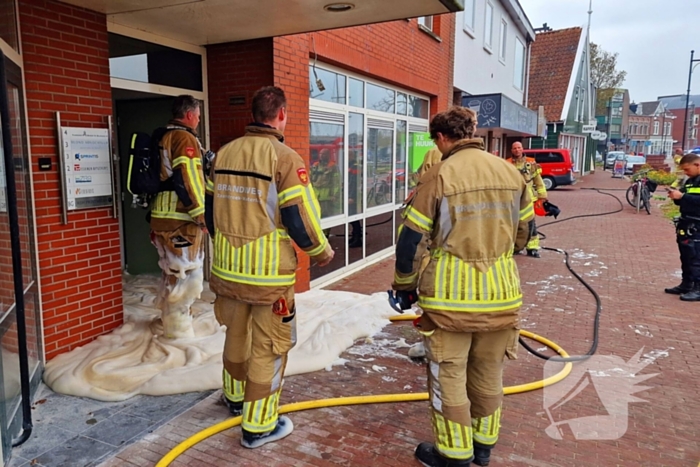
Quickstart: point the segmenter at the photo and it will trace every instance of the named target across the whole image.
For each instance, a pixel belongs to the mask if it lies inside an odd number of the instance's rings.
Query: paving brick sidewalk
[[[563,440],[553,440],[544,432],[550,422],[543,408],[543,390],[505,397],[500,441],[492,457],[492,466],[697,466],[700,459],[700,398],[700,346],[695,335],[700,326],[700,303],[685,303],[663,292],[663,288],[679,282],[679,263],[672,225],[661,215],[657,205],[664,201],[655,200],[652,215],[636,214],[624,200],[624,191],[610,191],[625,203],[623,212],[608,216],[584,218],[545,227],[550,217],[540,223],[548,238],[542,244],[570,251],[573,266],[598,292],[603,302],[598,355],[616,355],[627,361],[641,349],[650,363],[641,374],[660,373],[644,383],[651,388],[637,395],[650,402],[630,403],[627,434],[615,441],[578,441],[565,435]],[[417,442],[431,439],[427,402],[322,409],[291,414],[297,428],[289,438],[250,452],[239,445],[240,431],[236,427],[196,445],[175,461],[172,466],[279,465],[419,466],[412,455]],[[349,361],[330,370],[287,378],[282,403],[341,396],[425,391],[425,368],[407,359],[404,344],[420,340],[408,323],[391,325],[372,340],[359,342],[341,356]],[[592,297],[567,271],[559,254],[547,251],[538,259],[518,256],[525,297],[522,327],[552,339],[572,354],[585,352],[591,344],[594,303]],[[226,411],[216,393],[102,465],[111,466],[151,466],[172,447],[194,433],[226,418]],[[611,211],[620,206],[615,199],[586,188],[626,189],[629,183],[600,170],[575,186],[551,191],[550,200],[562,209],[562,217]],[[385,290],[391,282],[393,262],[387,259],[335,284],[332,289],[369,293]],[[518,361],[508,362],[504,378],[508,386],[542,378],[543,363],[521,349]],[[570,403],[567,415],[583,416],[601,414],[598,400],[583,395]]]

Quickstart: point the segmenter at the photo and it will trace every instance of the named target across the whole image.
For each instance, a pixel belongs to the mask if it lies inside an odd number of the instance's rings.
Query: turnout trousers
[[[291,287],[287,293],[272,305],[254,305],[222,296],[218,296],[214,305],[216,317],[220,324],[227,326],[223,357],[223,391],[226,398],[233,402],[243,402],[241,428],[252,433],[263,433],[273,430],[277,424],[279,400],[288,353],[296,343],[296,312],[294,302],[294,291]]]
[[[434,436],[436,449],[445,457],[462,460],[470,460],[473,456],[474,445],[490,449],[496,444],[500,428],[501,408],[503,394],[502,375],[505,358],[515,359],[519,332],[516,328],[487,332],[451,332],[438,328],[425,337],[428,366],[428,384]]]

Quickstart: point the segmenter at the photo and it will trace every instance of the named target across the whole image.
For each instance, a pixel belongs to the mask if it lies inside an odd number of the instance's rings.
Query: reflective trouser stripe
[[[432,416],[433,429],[436,441],[435,446],[440,453],[447,457],[455,459],[471,459],[473,455],[472,427],[463,425],[446,419],[442,414],[433,409]]]
[[[519,220],[522,221],[532,216],[534,216],[534,204],[532,201],[527,207],[520,210],[519,215]]]
[[[487,417],[477,418],[472,418],[473,438],[474,441],[483,445],[492,446],[497,442],[500,429],[501,407],[499,407],[493,414]]]
[[[534,235],[527,244],[526,247],[527,250],[535,250],[540,249],[540,239],[539,235]]]
[[[275,428],[278,418],[279,390],[265,398],[250,402],[244,402],[243,407],[243,418],[241,424],[242,428],[249,432],[258,433],[269,432]]]
[[[231,376],[225,368],[223,370],[223,390],[225,397],[229,400],[233,402],[242,402],[244,398],[245,386],[245,381],[239,381],[231,377]]]

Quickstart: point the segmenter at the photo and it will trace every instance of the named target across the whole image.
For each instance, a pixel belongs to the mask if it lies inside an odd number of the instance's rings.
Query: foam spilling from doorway
[[[152,395],[165,395],[221,388],[222,354],[225,332],[214,317],[213,308],[214,295],[205,284],[201,299],[195,301],[192,308],[195,337],[170,339],[164,338],[158,310],[154,306],[159,278],[152,276],[126,276],[124,287],[124,325],[109,334],[98,337],[95,341],[55,358],[46,364],[43,381],[56,392],[106,401],[121,401],[139,394]],[[357,339],[374,335],[389,323],[389,317],[396,314],[387,304],[384,294],[365,295],[347,292],[315,290],[297,295],[298,342],[290,353],[286,376],[324,369],[330,365]]]

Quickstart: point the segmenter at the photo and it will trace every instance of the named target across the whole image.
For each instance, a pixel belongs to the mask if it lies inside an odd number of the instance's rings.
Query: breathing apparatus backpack
[[[144,209],[148,209],[150,202],[159,192],[172,190],[172,181],[169,179],[165,181],[160,180],[162,149],[160,143],[165,134],[174,130],[182,130],[193,133],[188,127],[171,125],[170,126],[157,128],[150,137],[147,133],[139,132],[133,133],[131,139],[127,177],[127,189],[133,196],[132,208],[140,207]]]

